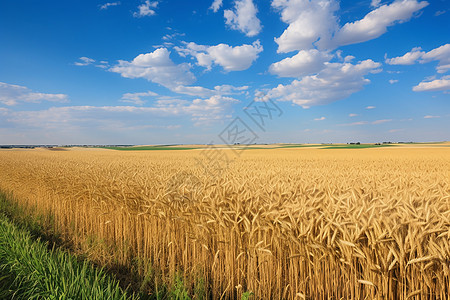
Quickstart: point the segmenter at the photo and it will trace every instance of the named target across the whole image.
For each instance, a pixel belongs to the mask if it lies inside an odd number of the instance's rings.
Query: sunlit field
[[[343,147],[295,147],[267,146],[251,149],[206,150],[201,148],[149,151],[121,151],[110,149],[66,149],[51,151],[45,149],[0,151],[0,189],[5,192],[12,192],[15,200],[31,215],[38,215],[67,241],[74,245],[73,251],[102,266],[135,269],[139,273],[141,288],[147,294],[158,297],[160,291],[177,285],[192,299],[236,299],[253,294],[255,298],[280,299],[448,299],[450,287],[450,143],[429,145],[424,144],[358,149]],[[229,158],[228,164],[217,169],[208,154],[220,151]]]

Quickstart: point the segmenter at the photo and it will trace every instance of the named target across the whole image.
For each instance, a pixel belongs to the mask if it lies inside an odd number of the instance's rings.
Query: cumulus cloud
[[[309,1],[307,0],[273,0],[272,6],[280,11],[282,21],[290,25],[280,37],[275,39],[279,47],[277,52],[286,52],[309,49],[316,47],[320,49],[333,49],[341,46],[359,43],[374,39],[384,34],[389,26],[407,21],[418,11],[427,6],[428,2],[424,1],[410,0],[398,0],[388,5],[383,5],[376,8],[370,12],[362,19],[354,22],[349,22],[340,28],[336,14],[339,8],[338,1],[334,0]],[[373,6],[378,6],[381,1],[372,1]]]
[[[156,14],[155,10],[153,9],[155,8],[159,5],[158,1],[152,1],[146,0],[145,2],[138,6],[138,11],[133,13],[134,18],[135,17],[139,17],[152,16]]]
[[[427,6],[428,2],[424,1],[408,0],[398,0],[388,5],[384,5],[368,13],[363,19],[353,22],[345,24],[336,34],[334,38],[334,44],[339,45],[346,45],[359,43],[374,39],[380,36],[386,32],[388,27],[397,23],[401,23],[409,20],[413,15],[416,12]]]
[[[95,61],[96,60],[86,57],[80,57],[78,62],[75,62],[74,65],[79,66],[86,66],[94,63]]]
[[[165,48],[159,48],[152,52],[139,55],[130,62],[129,61],[119,60],[117,64],[109,69],[112,72],[119,73],[122,77],[131,78],[143,78],[169,88],[175,87],[179,85],[188,85],[193,83],[196,79],[190,70],[189,64],[181,64],[177,65],[169,58],[170,52]]]
[[[450,76],[445,76],[440,79],[436,79],[431,81],[423,81],[418,84],[418,85],[413,87],[412,90],[416,92],[429,91],[441,91],[450,90]]]
[[[388,58],[384,61],[388,64],[393,65],[411,65],[416,63],[416,61],[426,52],[421,51],[421,47],[415,47],[409,52],[408,52],[402,56],[397,57],[389,59]]]
[[[424,63],[428,63],[432,61],[439,61],[438,65],[436,69],[438,73],[443,73],[447,72],[450,68],[450,44],[445,44],[428,52],[420,51],[423,50],[419,47],[414,48],[402,56],[389,59],[386,59],[386,63],[393,65],[410,65],[414,64],[418,62],[423,64]]]
[[[433,61],[439,61],[437,68],[437,72],[439,73],[443,73],[447,72],[450,68],[450,44],[445,44],[426,53],[422,55],[420,63],[427,63]]]
[[[63,103],[68,102],[68,96],[65,94],[50,94],[46,93],[34,92],[28,88],[23,86],[16,85],[0,82],[0,103],[6,105],[11,106],[16,105],[22,102],[29,103],[39,103],[43,101],[55,102],[59,102]]]
[[[148,92],[130,93],[124,93],[120,101],[122,102],[131,103],[135,105],[142,105],[147,101],[140,99],[144,97],[154,96],[158,96],[158,94],[150,91],[146,91]]]
[[[302,50],[298,52],[295,56],[283,59],[283,60],[272,64],[269,69],[271,73],[279,76],[280,77],[299,77],[316,73],[322,70],[326,67],[325,63],[329,61],[333,56],[325,52],[319,51],[315,49],[311,49],[309,50]]]
[[[438,60],[438,64],[436,68],[437,73],[446,73],[450,68],[450,44],[446,44],[426,52],[419,47],[414,48],[402,56],[386,59],[386,63],[393,65],[409,65],[417,63],[423,64]],[[444,91],[450,89],[450,76],[445,76],[440,79],[436,79],[436,76],[425,79],[411,89],[416,92],[429,91]]]
[[[184,56],[189,55],[194,56],[197,60],[197,64],[210,70],[213,65],[219,65],[226,71],[240,71],[248,69],[257,58],[259,53],[263,51],[263,47],[261,46],[259,41],[256,41],[251,45],[246,44],[234,47],[226,44],[221,44],[214,46],[210,46],[198,45],[192,42],[186,43],[184,47],[174,47],[180,55]]]
[[[334,0],[311,1],[307,0],[272,0],[272,6],[281,12],[281,20],[289,25],[279,38],[275,38],[275,42],[279,45],[278,51],[283,53],[298,50],[312,49],[314,44],[320,45],[323,49],[324,44],[328,44],[333,32],[338,28],[337,18],[334,13],[339,9],[339,4]]]
[[[381,64],[373,61],[369,59],[356,64],[346,63],[326,63],[326,68],[315,75],[306,76],[299,80],[293,80],[290,84],[286,85],[281,84],[274,88],[268,93],[269,97],[276,98],[282,101],[290,101],[305,108],[312,106],[326,104],[349,97],[352,94],[361,90],[364,86],[371,81],[365,77],[367,74],[377,72]]]
[[[212,9],[215,14],[222,6],[222,2],[224,1],[220,0],[214,0],[210,7],[211,11]]]
[[[100,7],[101,10],[105,10],[112,6],[117,6],[121,4],[120,1],[116,1],[118,2],[109,2],[102,5]]]
[[[256,15],[258,11],[255,5],[252,0],[235,0],[234,10],[224,10],[224,16],[226,20],[226,23],[231,29],[238,30],[250,37],[258,35],[261,30],[261,25],[259,20]]]

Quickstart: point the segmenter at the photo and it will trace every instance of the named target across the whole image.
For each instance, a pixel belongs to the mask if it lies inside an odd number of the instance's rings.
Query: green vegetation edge
[[[0,216],[0,299],[103,299],[127,300],[138,299],[135,295],[124,290],[119,286],[119,282],[101,269],[95,267],[87,261],[78,259],[74,256],[59,248],[49,247],[49,243],[33,236],[33,234],[23,226],[14,224],[2,210]],[[5,204],[5,195],[0,193],[1,203]]]

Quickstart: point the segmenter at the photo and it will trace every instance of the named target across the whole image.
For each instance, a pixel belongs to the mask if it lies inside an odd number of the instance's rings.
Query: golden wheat
[[[397,299],[428,298],[447,299],[450,291],[450,148],[390,148],[355,150],[289,149],[248,150],[238,157],[217,177],[211,178],[197,162],[199,150],[134,152],[76,150],[55,152],[42,150],[24,151],[0,151],[0,189],[13,191],[17,200],[37,213],[52,214],[55,228],[93,259],[104,264],[132,265],[137,259],[142,276],[158,269],[160,283],[171,284],[177,271],[192,290],[198,278],[203,278],[209,296],[213,298],[239,298],[243,292],[250,290],[260,299]]]

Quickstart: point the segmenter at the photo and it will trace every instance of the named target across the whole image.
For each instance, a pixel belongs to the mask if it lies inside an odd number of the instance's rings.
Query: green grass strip
[[[120,288],[118,281],[106,274],[102,269],[98,269],[86,261],[79,261],[73,256],[59,249],[55,248],[49,250],[48,243],[44,242],[39,239],[34,240],[30,232],[11,223],[5,215],[0,214],[0,299],[78,299],[138,299]]]

